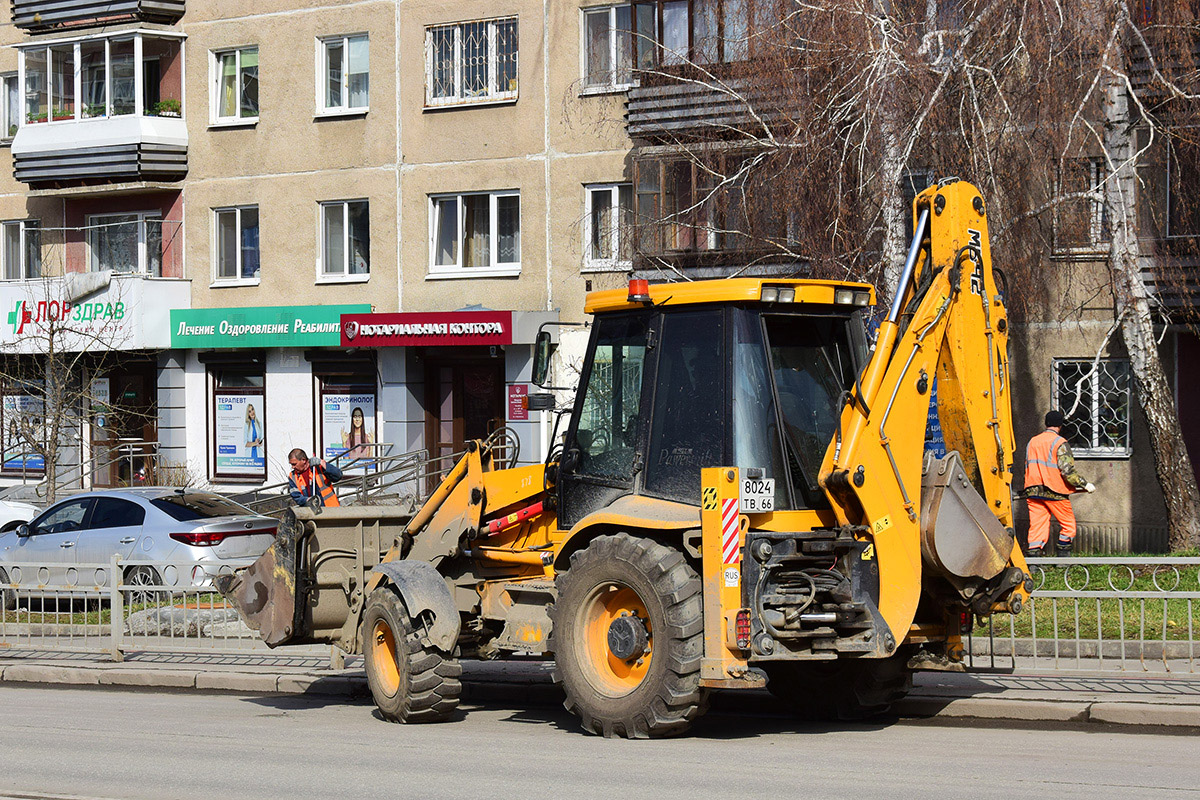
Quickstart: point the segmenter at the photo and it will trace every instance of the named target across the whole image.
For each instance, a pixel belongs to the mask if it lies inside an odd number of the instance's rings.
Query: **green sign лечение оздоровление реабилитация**
[[[340,319],[343,314],[368,313],[371,308],[368,303],[325,306],[290,306],[171,310],[171,347],[178,349],[321,346],[338,346],[340,342]]]

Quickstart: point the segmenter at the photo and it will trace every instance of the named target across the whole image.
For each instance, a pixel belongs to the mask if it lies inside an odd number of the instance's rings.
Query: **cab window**
[[[574,440],[579,459],[575,474],[631,481],[641,413],[642,382],[646,356],[647,330],[645,316],[601,319],[597,324],[595,350],[583,397]]]

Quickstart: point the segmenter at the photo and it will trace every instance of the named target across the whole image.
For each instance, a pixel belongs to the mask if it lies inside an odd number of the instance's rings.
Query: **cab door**
[[[591,512],[609,505],[618,498],[633,492],[638,473],[644,464],[643,452],[645,373],[648,366],[650,315],[644,313],[606,317],[597,321],[589,348],[588,370],[584,373],[560,465],[559,488],[559,524],[569,528]]]

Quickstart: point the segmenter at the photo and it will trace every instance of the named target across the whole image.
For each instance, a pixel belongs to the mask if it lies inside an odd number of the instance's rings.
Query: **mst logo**
[[[970,238],[967,247],[967,252],[969,257],[975,265],[970,277],[970,292],[975,295],[982,295],[984,290],[983,277],[983,262],[981,248],[981,231],[973,229],[967,229]]]

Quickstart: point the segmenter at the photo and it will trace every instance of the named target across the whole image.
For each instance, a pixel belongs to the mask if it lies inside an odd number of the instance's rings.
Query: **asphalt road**
[[[0,798],[241,798],[514,798],[689,798],[906,798],[918,796],[988,798],[1200,798],[1194,737],[1125,731],[947,726],[928,722],[886,722],[875,725],[810,726],[780,717],[709,714],[683,739],[660,741],[608,741],[581,733],[570,716],[556,707],[471,706],[455,721],[438,725],[400,726],[379,721],[371,704],[332,697],[240,695],[0,686]]]

